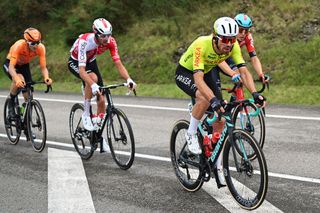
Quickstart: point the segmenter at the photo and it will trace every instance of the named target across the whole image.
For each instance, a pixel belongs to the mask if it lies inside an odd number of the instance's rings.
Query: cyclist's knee
[[[92,72],[90,73],[89,74],[90,78],[96,83],[98,82],[98,78],[96,74]]]

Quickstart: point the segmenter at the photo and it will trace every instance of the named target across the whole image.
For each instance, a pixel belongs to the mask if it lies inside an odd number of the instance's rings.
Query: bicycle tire
[[[253,136],[255,137],[260,147],[263,148],[265,141],[266,129],[264,116],[262,110],[256,117],[252,114],[257,110],[257,106],[255,104],[251,103],[243,103],[243,105],[239,105],[233,110],[232,117],[233,121],[235,125],[235,128],[239,128],[243,129],[247,131]]]
[[[7,136],[9,140],[10,144],[16,145],[19,141],[21,134],[21,119],[17,116],[14,118],[9,117],[8,111],[8,107],[10,99],[11,98],[7,98],[5,102],[4,109],[4,123]]]
[[[47,134],[46,121],[44,112],[42,107],[39,101],[34,99],[30,101],[29,105],[26,110],[27,110],[27,130],[28,134],[27,137],[31,142],[33,149],[37,152],[42,152],[45,147],[46,143]]]
[[[238,128],[233,131],[234,143],[238,143],[239,148],[241,146],[243,151],[241,153],[245,153],[254,151],[255,158],[253,160],[249,159],[245,160],[244,155],[236,151],[232,149],[232,146],[229,140],[229,136],[226,137],[225,142],[223,154],[223,164],[225,180],[231,194],[238,204],[243,208],[247,210],[252,210],[258,208],[263,202],[265,198],[267,192],[268,184],[268,174],[266,161],[262,150],[254,138],[247,132]],[[235,162],[239,165],[241,171],[234,170]]]
[[[199,190],[202,186],[204,181],[204,177],[203,172],[200,168],[201,162],[202,164],[201,158],[202,159],[200,155],[196,156],[194,160],[200,160],[193,165],[188,163],[189,161],[191,164],[191,159],[189,160],[188,150],[185,135],[189,126],[189,122],[185,120],[180,120],[175,123],[171,134],[170,143],[170,153],[172,165],[176,176],[181,184],[185,190],[192,192]]]
[[[135,145],[133,131],[130,123],[127,117],[123,111],[117,108],[113,108],[110,116],[108,116],[107,124],[106,129],[106,134],[112,157],[116,163],[121,169],[125,170],[129,169],[132,165],[134,160],[135,154]]]
[[[78,153],[82,159],[87,160],[91,158],[94,152],[94,150],[91,145],[91,138],[92,132],[89,131],[84,128],[82,122],[82,116],[84,109],[84,108],[83,104],[77,103],[72,106],[69,117],[69,125],[70,135],[75,148],[75,149]]]

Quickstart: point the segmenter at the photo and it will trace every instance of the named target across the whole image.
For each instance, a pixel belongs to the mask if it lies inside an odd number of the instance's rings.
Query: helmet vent
[[[226,31],[226,30],[224,26],[222,24],[222,28],[224,32],[225,35]]]

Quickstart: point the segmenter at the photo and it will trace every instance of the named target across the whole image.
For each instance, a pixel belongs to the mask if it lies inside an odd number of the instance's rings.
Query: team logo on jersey
[[[79,52],[80,52],[79,60],[80,59],[81,60],[85,60],[85,56],[86,52],[85,50],[86,48],[87,42],[82,42],[84,43],[81,43]]]
[[[194,55],[195,59],[194,62],[194,67],[198,67],[200,63],[201,53],[201,47],[197,47],[195,50],[195,57]]]

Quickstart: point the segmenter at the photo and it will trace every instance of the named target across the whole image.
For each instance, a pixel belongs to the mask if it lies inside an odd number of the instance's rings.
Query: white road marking
[[[48,213],[65,213],[72,212],[95,213],[95,210],[85,173],[82,162],[79,155],[73,151],[67,151],[59,149],[48,148]]]
[[[248,212],[247,210],[240,208],[236,201],[232,202],[230,202],[230,200],[234,200],[233,196],[230,194],[229,190],[225,187],[218,189],[214,180],[210,180],[209,182],[205,182],[202,187],[205,191],[209,194],[222,205],[229,211],[232,213],[241,213]],[[264,201],[259,208],[250,212],[263,212],[261,213],[270,212],[282,212],[282,211],[274,206],[269,202],[265,199]],[[237,182],[237,184],[241,184],[237,181],[233,179],[233,182]]]
[[[268,173],[269,177],[275,177],[285,179],[301,181],[306,182],[315,183],[319,183],[320,185],[320,179],[297,176],[292,175],[269,172]],[[171,162],[171,159],[167,157],[156,156],[152,155],[135,153],[135,157],[146,159],[161,161],[166,162]],[[60,142],[50,141],[47,140],[46,144],[51,145],[57,146],[70,148],[74,148],[73,144],[68,144]],[[7,138],[7,135],[5,134],[1,134],[0,132],[0,137]],[[121,154],[129,155],[129,153],[122,152]],[[26,140],[26,138],[24,137],[22,137],[19,139]],[[95,151],[100,152],[99,148]]]
[[[184,108],[165,107],[155,106],[142,105],[126,104],[115,104],[116,106],[132,108],[151,109],[161,110],[174,111],[188,111],[187,106]],[[269,118],[283,118],[287,119],[306,120],[313,120],[320,121],[320,117],[310,117],[302,116],[278,115],[266,114],[266,117]],[[43,101],[53,102],[72,103],[81,103],[84,101],[80,100],[71,100],[57,99],[39,98],[37,97],[38,100]],[[4,95],[0,95],[0,98],[6,98],[8,97]],[[18,97],[21,99],[22,99],[22,97]]]

